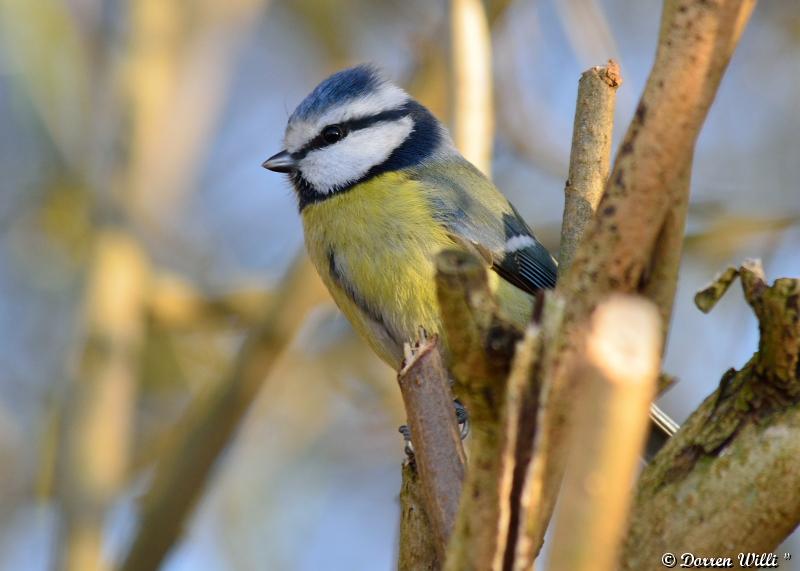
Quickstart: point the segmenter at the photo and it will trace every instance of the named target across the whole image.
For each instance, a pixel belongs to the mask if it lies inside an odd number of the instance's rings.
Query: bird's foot
[[[455,412],[461,438],[463,441],[468,436],[470,429],[469,416],[467,411],[463,404],[458,399],[454,399]]]
[[[415,459],[413,445],[411,441],[411,431],[409,425],[401,425],[398,430],[402,434],[404,443],[404,451],[409,462],[413,462]]]

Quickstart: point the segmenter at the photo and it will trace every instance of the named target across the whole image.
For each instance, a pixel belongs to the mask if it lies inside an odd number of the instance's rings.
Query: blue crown
[[[333,105],[338,105],[373,92],[379,88],[386,81],[376,67],[370,64],[363,64],[358,66],[343,70],[332,75],[320,83],[298,106],[292,114],[289,121],[302,120],[316,117],[322,114]]]

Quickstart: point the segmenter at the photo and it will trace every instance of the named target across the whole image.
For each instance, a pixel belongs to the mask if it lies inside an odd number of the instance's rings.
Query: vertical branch
[[[453,129],[455,144],[463,156],[489,177],[491,173],[491,160],[494,131],[493,89],[491,37],[487,16],[481,0],[451,0],[451,11],[452,61],[454,77],[453,104],[454,108]]]
[[[538,378],[538,367],[542,344],[542,331],[538,325],[530,325],[516,347],[507,383],[504,426],[504,443],[501,453],[501,468],[499,498],[498,547],[494,564],[495,569],[511,569],[521,516],[524,512],[520,499],[526,470],[529,463],[536,430],[536,419],[540,389]]]
[[[575,113],[568,179],[565,186],[565,199],[559,255],[560,271],[564,272],[569,267],[587,226],[593,217],[604,191],[610,168],[611,147],[616,96],[616,91],[622,81],[618,64],[611,59],[606,67],[594,67],[584,72],[580,78]]]
[[[403,368],[397,375],[405,406],[414,449],[415,469],[419,474],[427,513],[438,558],[443,559],[446,546],[455,522],[464,474],[465,457],[457,425],[448,374],[441,356],[439,345],[436,338],[422,341],[407,356]]]
[[[674,181],[674,187],[667,190],[673,199],[655,243],[648,275],[641,293],[656,304],[660,311],[664,343],[666,340],[677,286],[678,274],[683,247],[684,233],[688,209],[692,159],[690,157],[683,173]]]
[[[535,419],[532,447],[524,469],[519,496],[519,512],[515,543],[508,548],[514,550],[512,570],[517,571],[530,571],[533,567],[535,555],[537,549],[538,531],[541,527],[543,518],[540,507],[542,501],[545,463],[543,455],[535,452],[548,449],[548,433],[541,429],[549,403],[549,395],[542,387],[539,391],[536,410],[531,411]],[[556,345],[556,336],[561,326],[565,310],[562,298],[556,295],[546,295],[542,325],[542,341],[543,349],[538,372],[541,376],[541,364],[551,359]]]
[[[448,547],[445,569],[457,571],[497,569],[502,560],[505,532],[502,528],[502,483],[504,472],[503,451],[508,448],[506,444],[507,386],[510,364],[520,332],[498,317],[496,301],[488,288],[487,268],[467,251],[447,250],[438,255],[437,262],[437,296],[442,313],[444,331],[452,360],[451,370],[455,377],[457,396],[462,399],[470,415],[472,434],[469,465],[461,496],[457,521]]]
[[[107,230],[97,236],[95,261],[90,275],[86,310],[87,314],[86,339],[77,380],[66,417],[67,421],[62,466],[61,496],[63,505],[61,565],[65,570],[106,569],[109,563],[101,558],[103,528],[107,510],[123,484],[126,474],[137,391],[138,357],[141,345],[143,306],[148,274],[145,258],[135,242],[125,234]]]
[[[641,299],[619,296],[602,303],[595,312],[587,343],[587,363],[581,369],[587,380],[583,397],[577,405],[575,426],[571,436],[569,467],[566,474],[561,506],[557,516],[549,568],[553,571],[611,571],[616,568],[617,556],[625,531],[633,484],[648,425],[648,410],[655,391],[660,362],[661,334],[658,311],[651,303]]]
[[[573,373],[582,351],[586,320],[598,303],[612,292],[632,293],[640,291],[652,257],[658,235],[664,224],[670,204],[687,197],[670,196],[668,190],[679,187],[679,180],[686,176],[696,140],[742,30],[754,6],[754,0],[721,0],[714,2],[699,0],[666,0],[656,59],[633,120],[622,143],[596,216],[590,225],[568,271],[560,277],[557,292],[564,296],[566,312],[553,357],[545,362],[544,392],[549,403],[538,430],[548,433],[541,439],[545,446],[535,450],[534,460],[544,464],[542,502],[537,508],[540,522],[532,532],[531,543],[538,552],[554,505],[565,463],[566,439],[571,409],[581,396],[580,381]],[[522,564],[532,564],[534,553],[527,553]]]
[[[565,204],[561,235],[559,272],[563,273],[568,269],[587,227],[593,218],[605,188],[610,167],[610,157],[616,96],[616,91],[622,81],[618,64],[611,60],[606,67],[597,66],[584,72],[579,81],[568,178],[565,188]],[[518,570],[531,567],[536,547],[530,539],[540,524],[541,512],[538,508],[541,501],[544,458],[540,455],[531,461],[530,456],[525,458],[525,471],[520,476],[520,506],[513,523],[516,542],[509,546],[509,557],[513,549]],[[552,353],[563,314],[563,299],[548,295],[544,334],[547,338],[548,351]],[[538,449],[546,449],[547,434],[541,431],[527,440]],[[529,411],[530,415],[542,422],[547,395],[540,401],[536,399],[539,410]]]

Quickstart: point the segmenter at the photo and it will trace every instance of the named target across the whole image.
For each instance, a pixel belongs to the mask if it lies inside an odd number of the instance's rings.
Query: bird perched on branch
[[[404,343],[414,341],[421,326],[431,334],[443,330],[435,291],[434,258],[441,249],[460,245],[479,253],[491,268],[490,277],[503,316],[523,327],[530,321],[534,293],[556,286],[557,264],[514,208],[490,181],[457,151],[446,128],[423,106],[369,65],[363,65],[337,72],[317,86],[290,115],[284,138],[285,149],[263,162],[265,169],[288,174],[296,192],[309,256],[340,309],[381,358],[397,370],[402,365]]]
[[[445,247],[467,246],[482,254],[495,273],[493,282],[501,309],[510,320],[524,326],[530,318],[534,291],[555,286],[557,264],[521,217],[495,186],[457,151],[446,128],[428,110],[371,66],[363,65],[338,72],[319,84],[300,104],[289,118],[284,141],[285,149],[262,163],[266,169],[289,174],[297,196],[309,255],[332,297],[351,323],[386,363],[399,370],[403,356],[403,343],[415,340],[420,326],[433,334],[442,330],[434,282],[434,256]]]

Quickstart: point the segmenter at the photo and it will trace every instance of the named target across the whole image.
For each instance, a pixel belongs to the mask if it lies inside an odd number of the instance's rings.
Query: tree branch
[[[580,371],[587,380],[583,397],[576,405],[576,421],[570,440],[570,460],[565,479],[561,505],[557,516],[549,569],[569,571],[612,571],[616,566],[618,552],[624,537],[632,489],[648,428],[649,406],[655,392],[661,352],[661,331],[658,312],[652,303],[637,297],[615,296],[600,305],[593,316],[592,329],[587,340],[587,361]]]
[[[542,516],[532,533],[531,543],[537,553],[553,508],[564,467],[569,412],[581,393],[578,380],[574,373],[583,345],[582,337],[588,317],[599,302],[612,292],[634,293],[640,291],[660,232],[674,197],[665,190],[676,188],[687,171],[696,139],[737,41],[753,7],[755,0],[668,0],[665,4],[658,50],[655,62],[634,118],[621,145],[606,191],[570,268],[559,280],[557,291],[565,299],[565,317],[552,358],[545,362],[544,391],[549,403],[539,430],[548,432],[542,440],[545,446],[536,449],[533,460],[544,463],[542,503],[537,508]],[[531,565],[535,553],[526,553],[522,565]]]
[[[486,267],[473,255],[463,250],[446,250],[437,257],[437,295],[443,318],[443,327],[451,357],[456,395],[463,400],[470,417],[472,437],[469,466],[463,488],[456,525],[448,548],[445,569],[462,571],[496,569],[503,561],[505,531],[501,523],[501,481],[504,473],[503,450],[507,450],[506,417],[507,380],[512,356],[521,334],[518,330],[498,316],[496,302],[489,289]]]
[[[730,370],[724,374],[717,391],[707,398],[641,475],[629,534],[623,551],[622,568],[631,570],[654,567],[663,553],[679,550],[707,556],[736,558],[739,552],[761,552],[773,550],[800,523],[800,496],[791,492],[800,486],[800,303],[800,279],[778,279],[770,287],[765,283],[760,264],[750,262],[737,269],[731,268],[698,296],[698,306],[708,311],[736,277],[740,276],[745,296],[758,318],[761,332],[758,351],[740,371]]]
[[[438,559],[442,559],[455,522],[465,469],[465,458],[454,410],[453,398],[450,390],[448,373],[441,356],[438,339],[422,339],[412,350],[408,349],[404,366],[397,376],[404,402],[414,450],[415,467],[422,485],[422,493]],[[403,505],[403,514],[409,508]]]
[[[67,570],[108,569],[110,564],[102,558],[103,529],[107,511],[126,480],[135,414],[139,357],[142,344],[144,304],[150,273],[149,263],[138,244],[124,231],[107,229],[97,235],[95,247],[96,252],[89,281],[86,308],[86,336],[77,379],[71,391],[64,432],[63,457],[59,459],[63,479],[59,484],[59,494],[62,505],[60,568]]]
[[[678,275],[683,248],[684,234],[689,202],[691,172],[693,157],[690,156],[682,172],[673,183],[673,187],[666,189],[672,200],[654,246],[650,264],[641,291],[643,295],[654,302],[661,312],[662,338],[666,342],[677,285]]]
[[[401,508],[398,565],[398,571],[438,571],[442,566],[440,553],[437,548],[435,536],[430,519],[427,514],[426,502],[424,498],[422,482],[415,462],[407,461],[403,463],[401,491],[399,500]]]
[[[575,113],[568,179],[565,186],[565,201],[559,253],[559,270],[563,273],[570,265],[586,228],[593,217],[604,191],[610,168],[611,148],[616,92],[622,81],[618,64],[611,59],[606,67],[594,67],[584,72],[580,78]]]

